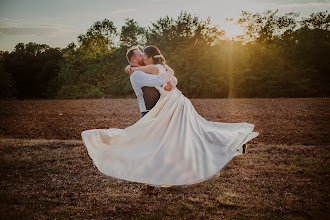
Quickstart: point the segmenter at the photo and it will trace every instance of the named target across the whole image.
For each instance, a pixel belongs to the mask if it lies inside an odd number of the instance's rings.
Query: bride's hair
[[[149,46],[148,46],[144,48],[144,53],[148,56],[146,57],[151,57],[153,60],[154,64],[160,64],[165,65],[165,58],[161,55],[160,50],[155,46],[151,45]]]

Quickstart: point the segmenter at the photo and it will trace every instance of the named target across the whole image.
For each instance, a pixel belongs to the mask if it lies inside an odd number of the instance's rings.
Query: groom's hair
[[[139,50],[139,47],[138,46],[134,46],[132,47],[127,51],[126,56],[129,63],[131,62],[131,58],[135,55],[134,51],[137,50]]]

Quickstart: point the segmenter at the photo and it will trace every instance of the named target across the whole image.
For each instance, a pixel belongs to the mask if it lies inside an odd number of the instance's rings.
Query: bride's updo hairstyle
[[[165,58],[161,55],[160,50],[155,46],[152,45],[148,46],[144,48],[144,52],[147,56],[148,57],[150,58],[151,57],[155,65],[156,64],[160,64],[165,65]]]

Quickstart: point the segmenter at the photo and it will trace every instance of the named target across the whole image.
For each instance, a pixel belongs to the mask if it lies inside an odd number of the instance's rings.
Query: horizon
[[[190,1],[184,0],[145,0],[139,1],[139,5],[136,5],[136,1],[129,0],[124,2],[100,0],[91,2],[87,1],[72,0],[68,3],[63,0],[59,0],[55,2],[51,1],[32,0],[28,3],[21,0],[1,0],[0,33],[0,51],[7,51],[11,52],[18,43],[22,43],[26,44],[32,42],[39,44],[46,44],[53,48],[57,47],[64,48],[71,42],[77,43],[77,35],[86,33],[87,29],[92,26],[94,22],[108,19],[113,22],[119,32],[124,23],[126,18],[133,19],[141,26],[147,27],[160,18],[167,16],[175,18],[179,15],[181,11],[185,11],[204,20],[210,18],[212,25],[218,25],[220,29],[226,30],[226,37],[236,37],[241,31],[239,27],[231,22],[226,22],[225,18],[232,18],[235,23],[243,10],[252,13],[260,13],[270,10],[274,11],[278,9],[278,14],[282,15],[289,12],[300,13],[300,18],[307,17],[312,13],[329,10],[330,8],[330,1],[324,0],[319,1],[301,0],[281,0],[277,1],[267,0],[255,0],[247,2],[243,0],[234,0],[229,2],[224,0],[204,0],[203,2],[195,0]]]

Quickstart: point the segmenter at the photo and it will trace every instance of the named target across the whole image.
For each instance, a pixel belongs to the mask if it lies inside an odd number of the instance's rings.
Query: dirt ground
[[[189,186],[158,189],[158,194],[153,196],[146,195],[142,184],[118,180],[102,175],[93,164],[80,138],[80,131],[97,128],[124,128],[136,122],[139,118],[137,101],[133,99],[69,100],[23,100],[0,101],[0,172],[1,176],[0,199],[0,219],[188,219],[329,219],[330,213],[330,172],[329,168],[330,146],[329,142],[330,98],[303,98],[299,99],[197,99],[192,101],[198,113],[208,120],[224,122],[247,122],[255,124],[255,131],[260,132],[259,136],[250,143],[247,154],[236,157],[221,171],[219,176],[205,182]]]
[[[124,128],[133,124],[140,118],[137,99],[95,99],[93,100],[24,100],[0,101],[0,127],[1,125],[0,137],[42,139],[58,139],[62,140],[73,139],[82,140],[80,135],[83,130],[98,128],[106,129],[109,128]],[[278,99],[195,99],[191,100],[197,112],[207,120],[213,121],[233,123],[238,122],[246,122],[255,124],[255,131],[260,133],[259,137],[256,139],[257,143],[278,144],[330,145],[330,138],[328,133],[330,120],[330,98],[300,98],[294,99],[280,98]]]

